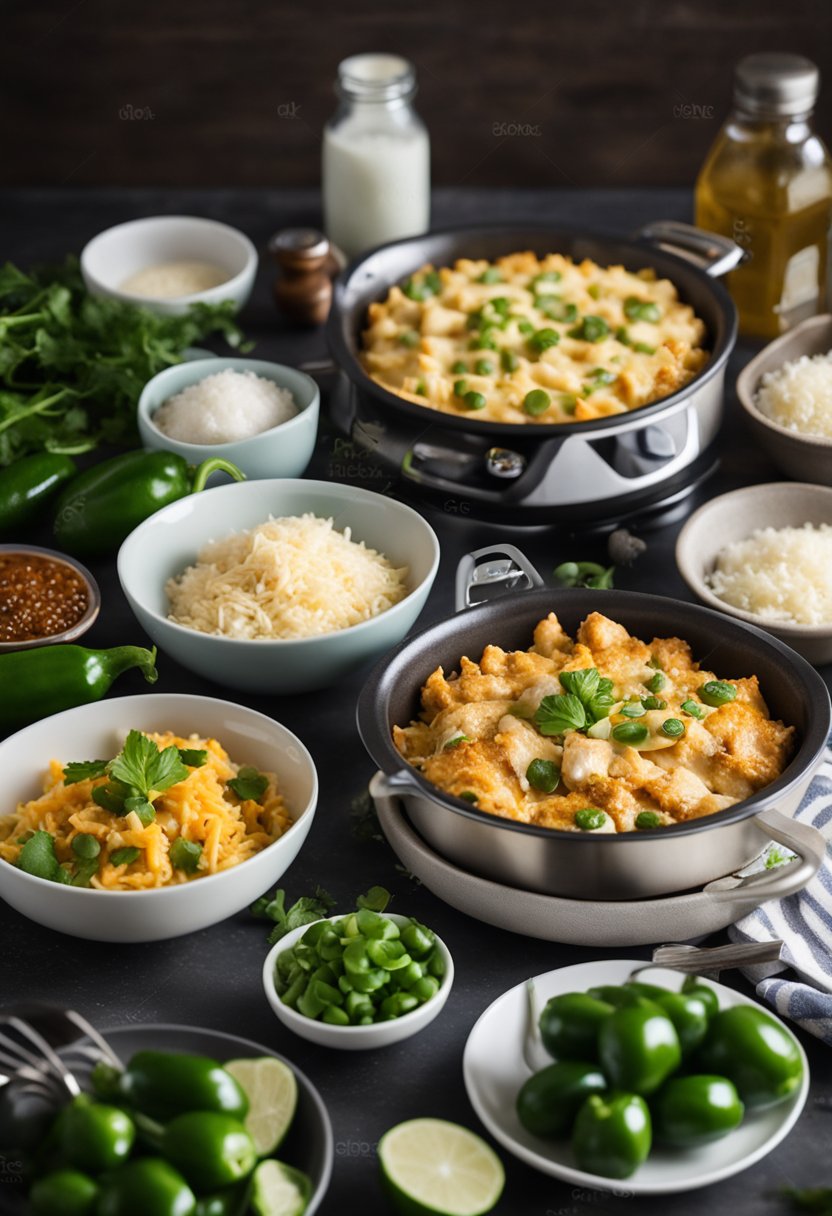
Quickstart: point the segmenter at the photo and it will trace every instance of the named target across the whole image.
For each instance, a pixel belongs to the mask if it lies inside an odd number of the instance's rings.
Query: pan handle
[[[779,899],[801,890],[818,872],[826,857],[826,841],[822,833],[810,825],[798,822],[771,808],[762,812],[755,818],[755,823],[765,835],[797,854],[795,861],[771,870],[764,870],[743,876],[742,872],[711,882],[704,887],[704,893],[714,900],[749,904],[755,906],[772,899]]]
[[[666,252],[670,252],[691,262],[712,277],[719,277],[738,266],[745,258],[745,251],[731,239],[719,234],[708,232],[693,225],[677,221],[655,221],[644,226],[634,234],[634,239],[653,245]]]
[[[465,554],[459,562],[456,573],[455,594],[455,611],[459,612],[474,605],[489,602],[508,593],[530,590],[543,586],[543,579],[527,557],[515,545],[497,543]]]

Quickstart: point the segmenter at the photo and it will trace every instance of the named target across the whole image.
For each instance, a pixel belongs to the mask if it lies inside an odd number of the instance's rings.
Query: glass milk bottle
[[[428,229],[430,204],[430,163],[429,140],[426,128],[411,104],[417,88],[414,67],[404,58],[387,54],[361,54],[346,59],[339,66],[336,90],[341,103],[325,128],[323,147],[323,201],[326,234],[350,258],[380,243],[423,233]]]

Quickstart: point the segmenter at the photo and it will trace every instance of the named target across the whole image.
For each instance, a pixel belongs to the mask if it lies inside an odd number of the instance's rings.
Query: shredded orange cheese
[[[264,773],[270,783],[259,801],[241,799],[226,785],[239,771],[218,740],[146,732],[160,749],[170,746],[208,751],[206,764],[190,770],[189,777],[161,794],[154,802],[157,817],[145,827],[135,812],[119,817],[92,801],[92,788],[105,782],[102,777],[65,786],[62,763],[52,759],[44,781],[44,793],[39,798],[19,804],[15,812],[0,816],[0,858],[15,865],[22,848],[19,838],[29,832],[44,830],[54,836],[56,856],[61,863],[73,860],[72,841],[79,834],[93,834],[101,845],[99,872],[90,882],[92,888],[125,891],[171,886],[231,868],[252,857],[284,833],[292,822],[273,773]],[[171,845],[180,837],[203,846],[196,870],[190,873],[172,866],[169,856]],[[131,864],[112,865],[111,853],[126,846],[140,849],[139,857]]]

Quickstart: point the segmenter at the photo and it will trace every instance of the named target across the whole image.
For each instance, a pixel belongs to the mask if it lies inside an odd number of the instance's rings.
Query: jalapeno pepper
[[[643,1006],[624,1007],[617,1010],[600,1025],[598,1047],[601,1066],[614,1087],[646,1096],[657,1090],[667,1076],[677,1068],[681,1060],[681,1049],[677,1033],[671,1019],[655,1005],[646,1002]]]
[[[198,1199],[195,1211],[195,1216],[241,1216],[247,1206],[248,1188],[246,1184],[225,1189]]]
[[[118,1077],[115,1087],[120,1096],[136,1109],[156,1119],[166,1120],[183,1113],[195,1111],[217,1111],[243,1120],[248,1112],[248,1099],[237,1081],[213,1059],[187,1054],[144,1051],[132,1057],[125,1072]],[[110,1077],[110,1093],[114,1083]]]
[[[59,1150],[70,1165],[93,1174],[97,1174],[116,1168],[129,1158],[135,1138],[135,1124],[124,1111],[116,1107],[94,1102],[87,1094],[81,1094],[62,1110],[56,1121],[56,1134]]]
[[[194,1111],[178,1116],[165,1126],[160,1143],[160,1151],[183,1175],[191,1185],[200,1191],[208,1191],[233,1185],[248,1176],[253,1170],[258,1158],[254,1143],[240,1121],[228,1115],[210,1111]]]
[[[712,988],[695,976],[691,975],[685,978],[681,990],[684,995],[695,996],[704,1002],[709,1020],[719,1012],[719,1001],[717,995]]]
[[[99,1191],[98,1185],[88,1175],[73,1169],[62,1169],[54,1171],[35,1181],[29,1193],[29,1208],[32,1216],[90,1216],[94,1211]]]
[[[22,527],[35,519],[44,506],[77,472],[77,466],[68,456],[56,453],[43,452],[17,459],[13,464],[0,471],[0,533],[7,535],[13,530]]]
[[[159,509],[190,494],[204,489],[208,476],[217,471],[226,472],[236,480],[245,479],[239,467],[219,458],[212,458],[193,468],[178,454],[161,451],[135,451],[114,458],[93,467],[78,476],[66,489],[58,500],[53,531],[59,546],[71,553],[90,556],[112,554],[135,527]]]
[[[588,991],[590,995],[617,1008],[640,1006],[653,999],[648,993],[648,988],[651,993],[658,990],[651,986],[634,983],[620,986],[606,985],[593,988]]]
[[[171,1164],[159,1158],[149,1157],[130,1162],[107,1177],[102,1186],[95,1216],[194,1216],[196,1208],[196,1197],[185,1180]]]
[[[570,1061],[562,1061],[549,1065],[528,1079],[519,1092],[516,1104],[518,1117],[525,1128],[533,1134],[545,1138],[557,1138],[567,1135],[579,1109],[587,1097],[593,1093],[603,1093],[607,1088],[606,1078],[596,1065]]]
[[[586,993],[565,993],[550,999],[542,1011],[539,1022],[541,1038],[546,1049],[555,1059],[573,1060],[593,1062],[598,1058],[598,1035],[600,1027],[615,1011],[612,1005]]]
[[[690,1075],[671,1078],[656,1095],[653,1104],[655,1139],[673,1147],[692,1148],[721,1138],[737,1128],[743,1120],[744,1107],[732,1082],[724,1077],[708,1075]]]
[[[623,1093],[605,1098],[595,1094],[588,1097],[578,1113],[573,1130],[572,1145],[575,1159],[580,1169],[603,1176],[622,1179],[631,1176],[646,1159],[650,1150],[652,1137],[650,1114],[645,1101],[639,1095]]]
[[[743,1102],[751,1108],[768,1107],[787,1100],[800,1085],[803,1069],[800,1053],[791,1035],[764,1011],[749,1005],[737,1005],[719,1012],[711,1021],[707,1035],[696,1057],[703,1070],[729,1078],[735,1085]]]
[[[0,687],[4,691],[0,703],[0,729],[10,729],[64,710],[101,699],[119,674],[137,666],[150,684],[156,681],[155,648],[151,651],[136,646],[125,646],[104,650],[93,650],[70,644],[61,644],[0,654]]]

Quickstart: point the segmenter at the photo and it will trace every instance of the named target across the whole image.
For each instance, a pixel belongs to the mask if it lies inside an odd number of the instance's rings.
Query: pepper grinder
[[[310,228],[282,229],[272,237],[268,244],[268,251],[276,260],[279,270],[273,286],[275,304],[279,312],[295,323],[312,326],[322,324],[327,318],[332,302],[332,278],[342,268],[324,233]]]

